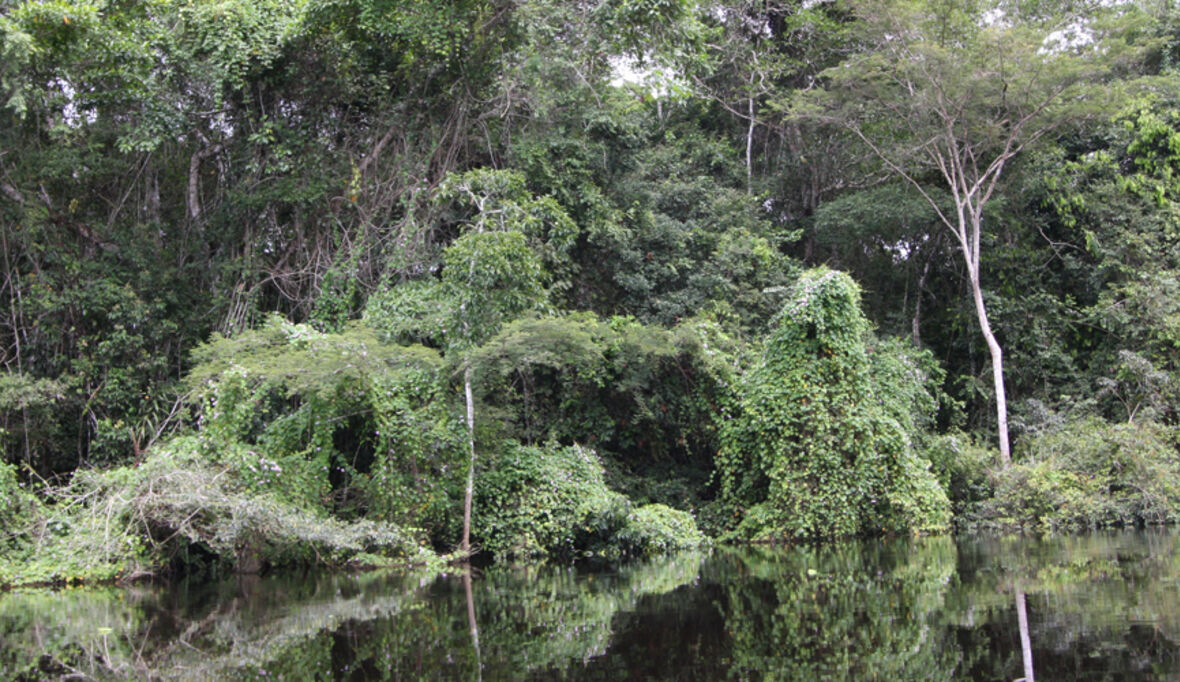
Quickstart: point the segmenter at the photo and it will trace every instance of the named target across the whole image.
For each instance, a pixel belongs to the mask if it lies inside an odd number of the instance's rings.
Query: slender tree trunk
[[[982,205],[972,205],[971,199],[957,200],[957,235],[966,266],[972,296],[981,330],[987,344],[991,358],[997,418],[1000,466],[1005,470],[1011,464],[1006,396],[1003,378],[1003,351],[992,330],[983,298],[980,273],[981,267]]]
[[[856,125],[850,128],[892,171],[906,180],[923,196],[946,226],[953,232],[959,243],[959,250],[966,264],[978,319],[991,356],[996,404],[1001,468],[1007,468],[1011,463],[1006,398],[1003,380],[1002,350],[990,327],[980,284],[983,208],[990,198],[1006,161],[1019,153],[1025,143],[1016,144],[1015,132],[1008,139],[1008,144],[1003,153],[988,165],[983,173],[975,165],[973,144],[957,138],[958,112],[941,109],[935,112],[943,121],[949,131],[941,139],[925,143],[929,157],[937,165],[955,202],[956,214],[953,218],[947,215],[914,175],[897,164]]]
[[[474,442],[474,410],[471,366],[465,368],[464,377],[466,404],[466,412],[468,431],[469,459],[469,465],[464,505],[464,512],[461,551],[465,556],[470,554],[470,531],[473,500],[475,455]]]
[[[927,258],[922,273],[917,283],[915,299],[915,306],[911,324],[911,329],[912,341],[916,347],[921,347],[921,316],[922,298],[929,271],[931,258]]]
[[[224,144],[218,143],[195,152],[190,158],[187,201],[190,219],[195,223],[200,219],[202,212],[200,197],[200,185],[199,181],[200,165],[204,159],[215,156],[223,149]]]
[[[154,167],[148,175],[147,184],[147,189],[146,208],[148,221],[154,223],[158,235],[161,228],[162,221],[161,214],[160,193],[158,176],[158,172]]]
[[[746,152],[747,193],[752,193],[752,174],[753,142],[756,123],[754,101],[752,95],[748,100],[748,108],[749,122],[747,131]]]
[[[1001,467],[1006,469],[1010,464],[1010,452],[1006,398],[1003,376],[1003,355],[1002,350],[991,328],[982,295],[978,269],[969,262],[969,275],[973,298],[979,323],[991,356],[992,370],[996,403],[1000,461]]]

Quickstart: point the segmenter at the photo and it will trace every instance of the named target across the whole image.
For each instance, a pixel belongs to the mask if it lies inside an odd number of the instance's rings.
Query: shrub
[[[118,468],[103,472],[79,471],[69,486],[52,492],[57,501],[29,531],[30,541],[0,567],[0,584],[105,579],[164,570],[171,563],[193,557],[211,558],[215,564],[254,573],[266,565],[342,565],[359,559],[371,564],[375,556],[407,563],[429,563],[436,558],[421,546],[425,536],[415,529],[367,520],[348,522],[327,516],[322,510],[298,506],[272,494],[254,492],[250,483],[230,467],[206,462],[198,437],[179,437],[152,451],[139,468]]]
[[[346,519],[362,515],[401,526],[428,527],[437,543],[446,532],[460,478],[461,425],[453,413],[439,353],[419,346],[396,346],[380,341],[375,332],[361,323],[350,323],[339,333],[321,333],[306,325],[292,324],[274,315],[258,329],[229,338],[216,337],[193,352],[196,363],[186,380],[200,398],[200,437],[206,460],[231,468],[256,494],[267,494],[299,507],[320,506]]]
[[[478,544],[499,558],[518,558],[552,556],[572,556],[576,553],[604,551],[613,535],[626,524],[630,505],[626,497],[609,489],[604,482],[602,464],[592,450],[577,445],[564,447],[552,444],[541,447],[525,446],[507,440],[494,466],[479,477],[473,525]]]
[[[1071,422],[1030,439],[1023,448],[1028,454],[1026,460],[996,475],[995,497],[981,505],[978,523],[983,526],[1002,527],[1022,526],[1055,529],[1069,529],[1174,522],[1180,519],[1180,457],[1176,451],[1179,433],[1176,428],[1151,422],[1110,424],[1094,417]]]
[[[367,520],[347,522],[329,516],[320,509],[298,506],[272,494],[258,494],[250,482],[231,468],[213,467],[201,461],[194,439],[183,438],[173,441],[168,449],[161,449],[130,476],[119,470],[96,477],[91,485],[99,489],[110,487],[112,493],[128,500],[122,514],[133,530],[145,536],[160,551],[173,553],[185,543],[204,547],[224,562],[233,562],[241,569],[251,563],[286,564],[342,564],[364,553],[417,561],[429,558],[420,547],[425,537],[415,529]]]
[[[970,436],[959,432],[953,432],[928,439],[923,454],[930,460],[933,472],[950,499],[952,511],[957,523],[964,522],[969,523],[976,513],[980,504],[994,495],[994,488],[992,467],[998,456],[993,450],[974,442]]]
[[[708,540],[698,528],[694,519],[689,513],[671,508],[662,504],[648,504],[633,510],[627,517],[627,523],[614,539],[614,543],[622,553],[649,556],[679,550],[696,548],[705,544]]]
[[[39,505],[35,497],[23,488],[14,466],[0,461],[0,549],[14,545],[18,538],[32,521],[38,510]]]

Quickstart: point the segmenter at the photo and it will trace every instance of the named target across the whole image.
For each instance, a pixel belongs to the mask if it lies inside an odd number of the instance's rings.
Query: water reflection
[[[15,592],[0,596],[0,679],[94,678],[99,679],[841,679],[1159,679],[1180,675],[1176,644],[1180,628],[1180,546],[1171,532],[1131,532],[1055,538],[905,539],[784,548],[764,547],[690,554],[619,567],[495,567],[470,575],[278,576],[154,587]]]

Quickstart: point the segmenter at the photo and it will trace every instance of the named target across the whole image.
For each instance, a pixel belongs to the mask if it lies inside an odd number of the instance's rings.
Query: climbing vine
[[[903,399],[887,385],[876,385],[865,340],[870,331],[859,307],[859,288],[846,274],[821,268],[806,272],[792,288],[761,362],[745,379],[737,412],[725,425],[717,461],[723,504],[734,535],[749,539],[829,537],[908,529],[931,530],[945,527],[949,520],[948,501],[923,460],[914,452],[906,431],[895,417],[907,409],[889,402]]]

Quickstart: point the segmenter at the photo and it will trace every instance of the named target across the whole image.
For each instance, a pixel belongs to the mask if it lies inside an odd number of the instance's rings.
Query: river
[[[265,680],[395,679],[884,680],[1119,680],[1180,678],[1180,534],[1151,529],[1048,537],[944,537],[864,540],[812,546],[721,548],[614,566],[492,566],[466,574],[269,575],[155,585],[18,591],[0,595],[0,679],[242,679]]]

